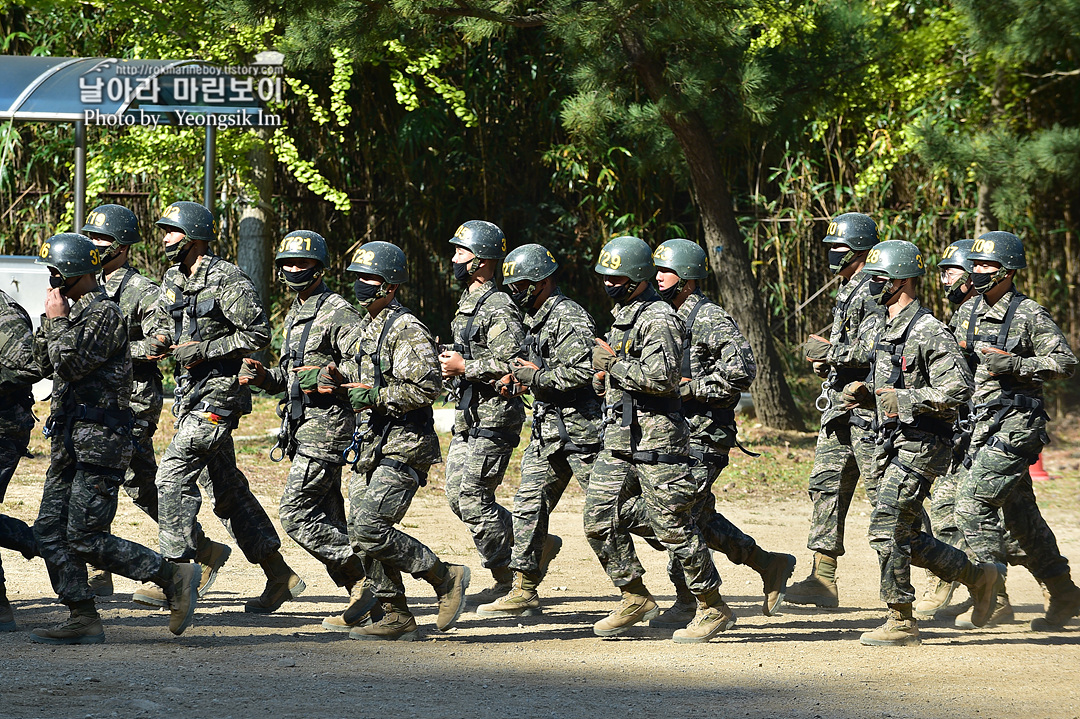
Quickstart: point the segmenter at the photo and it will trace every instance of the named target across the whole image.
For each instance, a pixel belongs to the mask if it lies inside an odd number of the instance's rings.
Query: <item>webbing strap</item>
[[[463,331],[462,356],[465,360],[474,359],[471,352],[474,321],[482,306],[497,289],[493,286],[482,295],[474,306],[472,313],[468,317]],[[456,409],[464,412],[466,421],[471,427],[479,422],[479,418],[471,411],[475,393],[475,383],[462,377],[461,382],[462,393],[456,405]]]

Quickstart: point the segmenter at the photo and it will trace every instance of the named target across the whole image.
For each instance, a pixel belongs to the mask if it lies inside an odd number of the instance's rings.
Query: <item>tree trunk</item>
[[[757,362],[757,376],[751,390],[758,418],[765,425],[779,429],[804,430],[804,425],[785,378],[783,365],[775,348],[763,300],[754,275],[748,249],[737,224],[731,194],[709,130],[699,113],[690,111],[680,113],[664,112],[662,116],[679,143],[689,168],[693,190],[700,213],[707,250],[714,272],[719,280],[724,304],[736,320],[751,346]],[[621,28],[620,39],[631,63],[651,99],[657,103],[672,94],[663,77],[661,63],[648,55],[639,39],[631,32]]]
[[[998,221],[991,208],[991,198],[993,190],[993,185],[988,181],[978,183],[977,187],[978,191],[978,195],[975,234],[976,238],[988,232],[998,230]]]
[[[273,161],[267,140],[269,131],[261,128],[258,132],[263,142],[249,152],[247,157],[251,171],[251,184],[255,195],[246,192],[239,198],[240,214],[238,229],[237,264],[252,280],[264,306],[269,314],[270,291],[273,263],[273,213],[269,203],[273,190]]]

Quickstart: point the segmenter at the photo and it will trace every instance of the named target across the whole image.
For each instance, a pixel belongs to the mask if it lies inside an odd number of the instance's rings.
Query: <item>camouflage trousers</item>
[[[966,540],[958,525],[955,513],[956,498],[959,484],[968,471],[956,462],[946,474],[935,481],[931,492],[929,516],[935,538],[971,554]],[[1030,559],[1012,536],[1002,525],[1007,563],[1013,566],[1026,566]],[[1008,502],[1016,501],[1015,495],[1010,495]],[[1001,511],[999,510],[999,524]]]
[[[353,472],[349,486],[350,509],[348,530],[352,548],[362,559],[369,587],[376,598],[387,599],[406,594],[401,572],[420,578],[436,566],[438,558],[426,545],[394,526],[402,520],[409,508],[421,481],[426,481],[428,467],[412,468],[396,468],[382,463],[367,473]]]
[[[162,553],[171,560],[194,560],[200,531],[197,518],[202,502],[200,486],[210,499],[215,512],[250,562],[258,563],[280,548],[280,539],[266,512],[252,493],[246,476],[237,468],[232,437],[233,425],[228,423],[215,424],[193,411],[180,418],[176,432],[160,463],[156,482],[159,494],[159,536]]]
[[[1036,502],[1027,458],[993,447],[982,447],[974,454],[971,468],[961,479],[957,492],[955,508],[956,521],[976,561],[1006,563],[1009,556],[1005,532],[1009,533],[1027,557],[1025,565],[1037,580],[1044,581],[1069,571],[1068,560],[1061,555],[1055,536],[1043,517]]]
[[[109,528],[117,510],[118,493],[122,480],[121,473],[113,469],[91,465],[78,466],[65,452],[56,453],[46,476],[38,517],[34,526],[34,534],[60,601],[65,604],[92,599],[93,595],[87,583],[87,562],[103,570],[138,581],[147,581],[157,578],[165,561],[160,554],[141,545],[109,534]]]
[[[158,491],[156,485],[156,480],[158,467],[153,446],[153,439],[157,426],[156,422],[144,428],[137,426],[133,432],[135,446],[129,466],[124,478],[123,487],[135,505],[157,523],[158,519]]]
[[[512,514],[497,502],[495,495],[496,488],[501,484],[512,452],[517,443],[503,438],[473,437],[458,433],[451,442],[445,459],[446,493],[451,510],[467,525],[485,568],[505,567],[510,563],[513,540]]]
[[[699,460],[690,468],[696,487],[695,499],[691,510],[694,521],[699,530],[706,545],[709,549],[721,552],[734,564],[748,564],[757,544],[755,540],[733,524],[723,515],[716,511],[715,496],[712,491],[713,485],[728,462],[725,454],[722,461],[715,459],[708,461]],[[629,531],[647,539],[655,538],[642,498],[637,496],[625,505],[624,513]],[[669,552],[668,565],[668,574],[678,596],[685,597],[691,594],[681,564],[676,556]]]
[[[635,550],[626,513],[633,508],[632,500],[639,495],[655,538],[677,559],[686,577],[689,588],[697,596],[719,586],[719,577],[692,513],[697,494],[695,482],[686,463],[646,463],[633,461],[625,454],[606,449],[599,453],[590,474],[584,513],[585,535],[615,587],[621,587],[645,574]]]
[[[880,597],[886,604],[909,604],[915,601],[915,591],[911,582],[910,569],[912,565],[926,568],[945,581],[958,581],[965,569],[970,569],[971,563],[964,552],[935,538],[925,530],[923,503],[935,478],[947,469],[951,448],[941,440],[924,434],[922,439],[897,439],[894,452],[888,455],[880,454],[875,459],[878,493],[872,512],[869,531],[870,543],[878,554],[880,571]]]
[[[580,486],[587,492],[590,468],[596,457],[596,453],[569,452],[561,449],[559,444],[550,441],[546,446],[534,439],[526,448],[522,456],[520,485],[514,499],[513,520],[514,542],[510,568],[533,577],[538,577],[543,546],[548,535],[549,519],[572,478],[576,478]]]
[[[279,508],[280,521],[287,534],[298,544],[326,566],[330,578],[340,587],[351,586],[365,577],[361,559],[352,550],[348,533],[348,522],[341,487],[342,465],[304,456],[302,445],[293,459]]]
[[[846,517],[861,474],[864,479],[864,487],[871,504],[875,503],[876,486],[870,468],[875,451],[874,435],[870,430],[851,425],[842,417],[820,428],[815,449],[815,457],[809,480],[809,495],[813,505],[811,524],[807,548],[835,558],[845,553],[844,542]]]
[[[32,528],[21,520],[0,513],[0,547],[20,552],[28,559],[39,555]],[[29,431],[15,436],[0,437],[0,502],[3,502],[6,490],[29,441]],[[0,561],[0,584],[5,581],[2,563]]]

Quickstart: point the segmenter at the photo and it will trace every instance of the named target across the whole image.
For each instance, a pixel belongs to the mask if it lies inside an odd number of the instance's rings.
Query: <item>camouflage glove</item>
[[[355,411],[360,411],[374,406],[378,403],[379,397],[379,388],[365,385],[351,388],[348,391],[350,404]]]
[[[168,353],[171,347],[171,343],[167,337],[163,335],[153,335],[145,339],[147,340],[147,357],[152,358],[158,358],[162,357]]]
[[[691,380],[688,378],[683,378],[679,386],[679,396],[683,401],[693,399],[693,393],[690,386]]]
[[[515,358],[512,363],[512,373],[515,379],[520,383],[526,386],[532,386],[535,380],[535,376],[539,372],[539,368],[534,363]]]
[[[831,343],[827,339],[812,333],[802,345],[803,354],[808,361],[815,362],[823,362],[827,359]]]
[[[898,403],[898,397],[895,389],[890,387],[877,390],[878,400],[878,406],[882,414],[888,417],[897,417],[899,412]]]
[[[317,379],[317,389],[320,394],[332,394],[341,392],[345,378],[338,369],[335,362],[331,362],[319,371]]]
[[[595,394],[599,397],[604,397],[606,390],[605,382],[606,372],[598,372],[593,376],[592,383],[592,388]]]
[[[982,350],[983,355],[981,363],[991,375],[1018,375],[1021,367],[1021,358],[1014,354],[991,348],[985,347]]]
[[[206,342],[188,342],[176,347],[173,351],[173,357],[180,366],[188,368],[208,359]]]
[[[845,386],[841,395],[847,409],[851,409],[856,407],[873,408],[873,397],[868,388],[864,382],[852,382]]]
[[[297,374],[301,391],[308,393],[316,392],[318,389],[318,381],[320,372],[322,368],[318,366],[304,366],[292,369],[292,371]]]
[[[597,339],[596,344],[592,352],[592,360],[593,368],[598,371],[605,372],[616,362],[617,358],[612,349],[607,343],[602,340]]]
[[[261,386],[265,380],[266,376],[266,371],[262,363],[251,358],[244,358],[242,364],[241,369],[238,376],[238,380],[241,385],[246,385]]]

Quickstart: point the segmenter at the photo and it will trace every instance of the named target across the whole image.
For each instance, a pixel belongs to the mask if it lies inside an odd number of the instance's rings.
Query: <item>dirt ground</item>
[[[136,583],[119,577],[114,597],[100,601],[108,642],[99,646],[52,647],[30,643],[28,630],[61,620],[65,610],[55,603],[41,559],[29,562],[5,550],[3,561],[20,631],[0,635],[0,716],[5,717],[410,717],[753,717],[1080,717],[1080,634],[1076,623],[1054,636],[1030,633],[1027,622],[1042,612],[1040,591],[1031,576],[1019,568],[1010,573],[1009,590],[1019,621],[999,628],[969,632],[954,629],[950,621],[922,622],[923,646],[900,649],[862,647],[858,634],[881,623],[882,607],[877,598],[877,561],[866,540],[869,505],[857,499],[848,526],[848,553],[840,564],[841,610],[817,610],[784,605],[781,616],[760,615],[760,581],[750,570],[719,561],[724,595],[738,615],[738,626],[706,645],[676,645],[664,631],[638,627],[613,640],[594,637],[589,626],[612,608],[617,596],[582,536],[582,493],[574,487],[553,517],[552,527],[566,542],[542,589],[545,615],[517,620],[487,620],[467,612],[456,629],[444,634],[433,629],[434,597],[427,583],[407,579],[410,598],[422,629],[422,641],[411,643],[358,642],[320,628],[321,619],[344,608],[345,598],[318,563],[286,537],[283,552],[308,583],[308,592],[270,616],[244,615],[241,603],[261,591],[264,576],[236,550],[197,612],[196,624],[178,639],[167,632],[167,613],[140,608],[129,601]],[[792,552],[798,557],[797,579],[807,574],[808,500],[766,498],[721,503],[721,510],[768,549]],[[472,566],[475,589],[488,581],[464,527],[451,513],[437,482],[420,492],[403,525],[445,559]],[[21,467],[0,511],[30,520],[36,515],[43,458]],[[1046,510],[1065,555],[1080,558],[1080,511],[1074,505]],[[122,495],[114,532],[155,547],[157,529]],[[642,546],[647,585],[663,603],[672,600],[661,554]],[[277,482],[262,482],[256,490],[276,522]],[[227,534],[204,504],[202,521],[212,537],[226,542]],[[251,472],[266,461],[251,453],[241,458]],[[921,570],[915,571],[919,589],[926,583]]]

